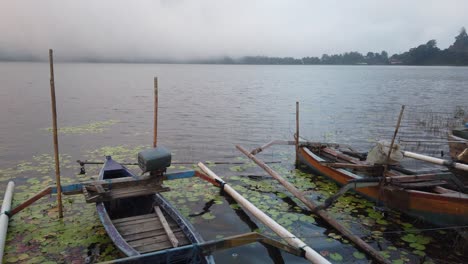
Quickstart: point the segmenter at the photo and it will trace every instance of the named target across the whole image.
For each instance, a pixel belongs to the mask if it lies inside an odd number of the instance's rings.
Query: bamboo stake
[[[6,190],[1,208],[0,221],[0,263],[3,258],[4,248],[5,245],[8,226],[10,215],[9,217],[9,213],[11,206],[12,198],[15,185],[13,181],[9,181]]]
[[[55,167],[56,177],[57,193],[57,197],[59,213],[59,218],[63,218],[62,204],[61,193],[60,170],[59,157],[58,140],[57,121],[56,101],[55,90],[54,76],[53,61],[53,50],[49,48],[50,75],[50,84],[51,96],[52,110],[53,132],[53,141],[54,147]]]
[[[388,165],[393,148],[394,143],[401,123],[401,121],[405,107],[405,105],[402,105],[401,109],[397,123],[393,137],[391,142],[389,151],[387,157],[386,162],[384,167],[384,171],[383,175],[385,176],[386,173],[388,169]]]
[[[348,229],[343,226],[330,216],[328,214],[325,210],[320,209],[315,203],[308,199],[294,186],[263,162],[261,161],[242,147],[237,145],[236,148],[262,168],[270,175],[283,185],[286,189],[307,206],[310,210],[314,212],[318,215],[324,220],[354,243],[359,247],[370,255],[374,259],[380,263],[391,263],[383,257],[380,253],[365,242],[357,236],[351,233]]]
[[[154,77],[154,132],[153,147],[156,148],[157,144],[157,136],[158,118],[158,81],[157,77]]]
[[[299,163],[299,152],[298,154],[299,146],[299,103],[297,100],[296,105],[296,133],[295,138],[296,156],[296,165],[300,164]]]
[[[301,240],[287,230],[272,219],[262,211],[256,207],[237,192],[233,188],[227,184],[219,177],[202,163],[200,162],[198,165],[204,173],[205,172],[210,179],[219,183],[223,186],[225,192],[227,193],[242,206],[256,217],[263,223],[269,227],[289,244],[292,246],[303,249],[305,252],[305,258],[313,263],[331,263],[307,245]]]

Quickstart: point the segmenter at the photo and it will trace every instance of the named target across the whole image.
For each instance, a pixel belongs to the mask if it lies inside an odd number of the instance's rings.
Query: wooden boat
[[[350,148],[336,144],[307,143],[298,146],[298,159],[317,173],[327,177],[342,185],[352,182],[366,181],[374,179],[375,184],[369,184],[365,187],[356,189],[356,192],[374,201],[382,203],[389,208],[398,210],[408,215],[416,217],[440,226],[462,226],[468,224],[468,194],[456,190],[462,188],[466,190],[451,174],[435,174],[415,175],[410,171],[391,166],[385,178],[381,177],[384,170],[382,165],[371,165],[365,161],[363,156],[353,152]]]
[[[155,252],[161,252],[161,254],[155,254],[148,260],[152,263],[211,263],[213,260],[211,256],[207,257],[202,256],[195,248],[186,245],[199,244],[204,241],[187,220],[158,192],[168,190],[160,186],[160,180],[156,179],[154,181],[118,189],[113,191],[110,198],[96,203],[98,215],[109,236],[116,246],[126,255],[130,257]],[[133,177],[137,177],[124,166],[118,163],[108,156],[99,174],[99,180],[104,180]],[[104,192],[111,190],[112,186],[108,185],[106,190],[100,190]]]

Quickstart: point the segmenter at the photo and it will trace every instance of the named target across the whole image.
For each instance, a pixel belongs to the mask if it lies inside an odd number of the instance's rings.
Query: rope
[[[8,216],[10,219],[11,215],[11,212],[7,210],[1,213],[0,214],[0,215],[4,214]]]

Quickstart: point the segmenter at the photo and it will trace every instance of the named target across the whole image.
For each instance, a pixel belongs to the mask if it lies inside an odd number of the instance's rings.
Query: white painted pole
[[[325,263],[331,263],[323,257],[318,253],[293,234],[288,231],[282,226],[276,222],[267,215],[262,211],[256,207],[231,187],[227,184],[224,184],[224,191],[227,193],[235,200],[247,210],[251,213],[263,223],[270,228],[290,245],[294,247],[303,249],[305,252],[305,258],[312,263],[316,263],[320,264]],[[216,181],[225,182],[201,162],[197,164],[209,177]]]
[[[2,263],[3,256],[6,238],[9,220],[8,212],[10,211],[13,193],[14,187],[15,185],[13,181],[9,181],[6,190],[1,208],[0,221],[0,263]]]
[[[440,159],[420,154],[406,151],[403,151],[403,156],[424,161],[436,164],[447,166],[452,166],[457,169],[468,171],[468,165],[455,162],[447,161],[449,160]]]

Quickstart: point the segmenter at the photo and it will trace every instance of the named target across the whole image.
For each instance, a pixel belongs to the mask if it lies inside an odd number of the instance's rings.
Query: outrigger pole
[[[305,253],[304,257],[312,263],[330,263],[330,262],[298,238],[272,219],[262,211],[256,207],[226,183],[212,171],[201,162],[198,164],[199,168],[207,175],[198,175],[202,178],[221,188],[227,193],[242,206],[256,217],[263,223],[270,228],[290,245],[297,248],[301,248]],[[208,178],[202,177],[207,176]]]
[[[58,141],[57,118],[56,104],[55,87],[54,79],[53,56],[53,50],[49,48],[50,77],[51,102],[52,106],[53,136],[54,151],[55,163],[56,187],[57,185],[57,198],[58,206],[59,218],[63,218],[63,212],[61,194],[60,168],[59,156]]]
[[[157,136],[158,118],[158,78],[156,77],[154,77],[154,134],[153,143],[153,147],[156,148],[157,144]]]

